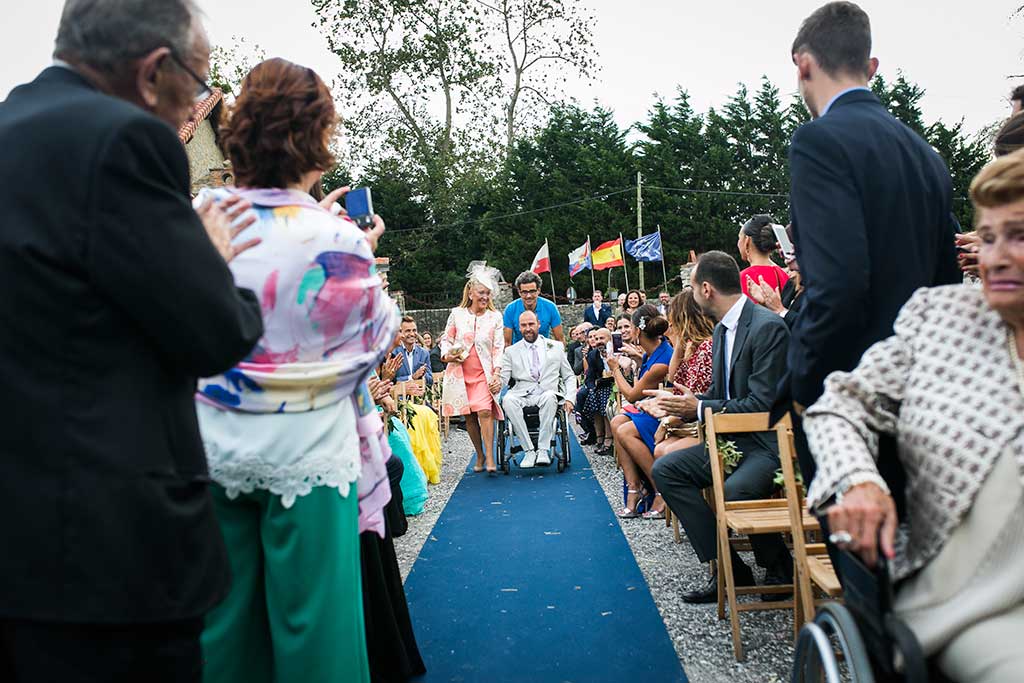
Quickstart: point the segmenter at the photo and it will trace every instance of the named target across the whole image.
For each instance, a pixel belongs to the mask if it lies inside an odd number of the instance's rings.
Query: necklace
[[[1016,334],[1013,328],[1008,328],[1007,339],[1008,349],[1012,363],[1014,364],[1017,375],[1018,387],[1022,394],[1024,394],[1024,362],[1019,355],[1017,349]]]

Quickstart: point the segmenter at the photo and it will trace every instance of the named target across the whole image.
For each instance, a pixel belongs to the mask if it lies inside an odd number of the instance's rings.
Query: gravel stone
[[[729,620],[718,621],[716,605],[690,605],[681,601],[681,593],[704,584],[708,575],[706,566],[699,562],[683,534],[682,544],[675,544],[670,528],[663,521],[636,519],[618,520],[644,576],[689,680],[695,683],[713,682],[746,683],[781,683],[788,680],[793,656],[793,623],[791,610],[749,612],[741,614],[741,630],[747,662],[737,663],[733,655]],[[409,518],[409,531],[394,542],[404,581],[436,522],[462,477],[472,456],[473,449],[466,432],[453,428],[443,445],[444,455],[440,483],[429,487],[430,497],[422,514]],[[602,486],[612,511],[622,508],[622,477],[613,457],[596,455],[587,447],[588,469]],[[749,554],[742,554],[749,565],[763,578]],[[574,468],[585,467],[581,459],[573,463]]]

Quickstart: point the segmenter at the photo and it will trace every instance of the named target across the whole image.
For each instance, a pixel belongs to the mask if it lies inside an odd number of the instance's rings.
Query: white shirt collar
[[[51,66],[63,68],[71,70],[75,69],[68,63],[66,61],[54,58],[52,62]]]
[[[863,86],[856,86],[848,88],[841,91],[831,98],[822,111],[819,118],[825,116],[837,100],[848,93],[858,90],[866,90],[870,92],[870,88]]]
[[[741,295],[721,320],[720,323],[729,330],[734,330],[737,326],[747,297]]]

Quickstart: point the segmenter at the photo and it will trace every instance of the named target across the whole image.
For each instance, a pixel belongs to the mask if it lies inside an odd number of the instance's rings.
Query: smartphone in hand
[[[373,219],[374,213],[370,188],[369,187],[351,189],[345,196],[346,211],[350,219],[354,221],[361,229],[366,230],[373,227]]]

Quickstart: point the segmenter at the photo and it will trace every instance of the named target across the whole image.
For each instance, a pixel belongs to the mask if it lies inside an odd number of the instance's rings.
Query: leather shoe
[[[703,604],[716,603],[718,598],[717,589],[717,572],[712,574],[707,584],[702,588],[692,591],[687,592],[682,595],[682,600],[687,603],[694,604]],[[752,571],[744,564],[738,567],[734,565],[733,572],[735,585],[740,586],[752,586],[756,584]]]
[[[793,579],[792,570],[787,565],[776,567],[771,567],[767,569],[763,585],[769,586],[774,585],[778,585],[793,584]],[[762,594],[762,599],[767,602],[783,602],[791,598],[793,594],[791,593],[770,593]]]

